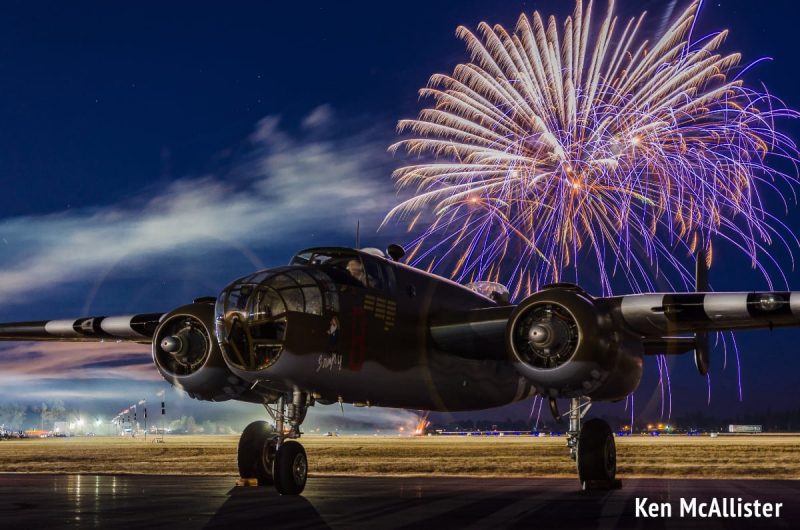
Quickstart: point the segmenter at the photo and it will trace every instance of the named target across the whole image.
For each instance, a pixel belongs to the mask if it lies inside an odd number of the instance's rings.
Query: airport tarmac
[[[67,527],[138,528],[260,528],[330,528],[334,529],[433,528],[631,528],[799,528],[800,522],[800,484],[796,481],[743,480],[627,479],[622,489],[608,492],[580,492],[574,479],[433,478],[311,477],[303,497],[280,497],[272,488],[233,488],[234,478],[186,476],[1,474],[0,479],[0,527],[11,529]],[[780,519],[687,519],[676,516],[680,497],[706,499],[728,497],[784,503]],[[636,496],[675,504],[675,517],[667,519],[644,519],[635,517]]]

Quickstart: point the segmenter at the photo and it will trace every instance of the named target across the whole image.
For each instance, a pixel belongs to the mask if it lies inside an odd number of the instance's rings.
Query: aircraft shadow
[[[264,527],[286,529],[294,528],[325,529],[330,528],[321,517],[319,513],[307,499],[301,496],[280,496],[272,487],[263,487],[241,488],[234,487],[228,494],[228,498],[212,517],[204,528],[208,529],[221,528],[233,528],[237,525],[248,524],[256,524],[258,528]]]

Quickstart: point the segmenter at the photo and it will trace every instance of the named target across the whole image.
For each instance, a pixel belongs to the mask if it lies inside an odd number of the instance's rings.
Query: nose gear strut
[[[263,421],[256,421],[247,426],[241,435],[238,448],[238,466],[242,484],[247,484],[255,479],[259,486],[273,485],[281,495],[299,495],[303,490],[307,481],[308,464],[305,451],[301,444],[295,440],[301,437],[300,426],[305,418],[309,407],[314,405],[314,399],[310,394],[295,390],[291,395],[282,393],[274,403],[264,403],[265,408],[274,422],[274,427]]]

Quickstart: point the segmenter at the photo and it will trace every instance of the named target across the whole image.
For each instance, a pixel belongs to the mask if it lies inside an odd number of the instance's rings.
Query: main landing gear
[[[589,401],[582,404],[580,398],[572,398],[570,402],[569,421],[569,429],[567,433],[567,445],[569,449],[571,458],[576,461],[580,484],[583,490],[600,490],[617,489],[621,487],[621,480],[616,478],[616,448],[613,434],[609,425],[603,420],[596,418],[589,420],[582,426],[581,421],[591,405]],[[555,418],[559,418],[554,400],[550,401]]]
[[[273,485],[281,495],[298,495],[303,491],[307,479],[308,465],[305,451],[301,444],[293,440],[301,436],[300,426],[306,415],[309,406],[314,403],[310,395],[297,391],[292,394],[291,402],[287,403],[287,396],[281,395],[274,406],[265,405],[266,410],[276,423],[274,427],[265,421],[255,421],[248,425],[241,435],[238,447],[238,464],[240,476],[243,480],[256,480],[259,486]],[[288,425],[288,431],[284,428]]]

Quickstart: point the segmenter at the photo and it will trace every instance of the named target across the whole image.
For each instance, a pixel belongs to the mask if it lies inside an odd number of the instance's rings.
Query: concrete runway
[[[796,481],[749,481],[624,479],[623,489],[609,492],[578,492],[576,479],[389,478],[353,478],[311,477],[302,497],[281,497],[270,488],[232,488],[234,478],[222,477],[60,475],[0,474],[0,527],[7,529],[69,527],[135,528],[224,528],[242,524],[263,528],[331,528],[335,529],[434,528],[635,528],[800,528],[800,484]],[[716,496],[784,503],[780,519],[683,519],[677,516],[679,497],[707,499]],[[637,496],[675,504],[675,517],[668,519],[636,519],[634,502]]]

